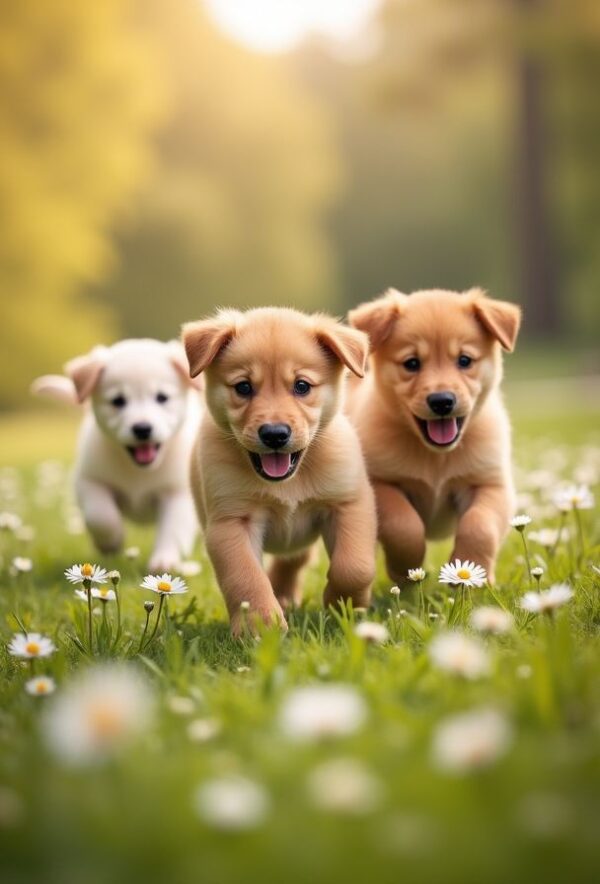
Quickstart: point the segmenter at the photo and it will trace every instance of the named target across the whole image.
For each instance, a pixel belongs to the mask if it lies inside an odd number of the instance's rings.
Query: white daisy
[[[595,503],[593,494],[587,485],[571,485],[563,487],[556,492],[553,498],[556,507],[562,512],[566,512],[577,509],[577,510],[592,509]]]
[[[196,705],[193,699],[187,696],[173,695],[167,698],[167,703],[168,707],[173,714],[184,716],[193,714],[196,709]]]
[[[188,737],[192,742],[202,743],[207,742],[215,738],[221,732],[221,726],[218,720],[209,718],[199,718],[190,721],[186,729]]]
[[[0,530],[6,531],[15,532],[22,526],[22,519],[17,514],[5,511],[0,513]]]
[[[245,777],[233,775],[207,781],[197,789],[194,798],[194,805],[197,813],[204,822],[219,829],[233,831],[241,831],[256,828],[264,822],[270,809],[270,800],[265,788],[258,783]]]
[[[50,694],[55,691],[56,685],[53,678],[45,676],[39,676],[28,680],[25,684],[25,690],[30,694],[36,696],[41,696]]]
[[[539,580],[543,575],[544,573],[544,568],[540,566],[536,566],[531,569],[531,576]]]
[[[569,539],[569,530],[565,526],[560,533],[558,529],[545,528],[535,531],[531,531],[528,535],[529,540],[538,543],[547,549],[553,548],[559,540],[559,532],[561,540],[565,541]]]
[[[92,586],[91,591],[91,596],[104,602],[112,601],[116,600],[116,594],[114,589],[102,586],[97,588]]]
[[[177,569],[182,576],[186,577],[190,577],[197,576],[202,570],[202,566],[200,562],[193,560],[189,560],[187,561],[182,561]]]
[[[391,587],[390,592],[393,596],[398,597],[400,596],[401,592],[401,590],[399,586],[395,585]]]
[[[148,589],[159,594],[171,595],[180,594],[187,592],[187,587],[185,582],[179,577],[172,577],[169,573],[165,573],[161,576],[157,575],[147,575],[141,584],[141,588]]]
[[[480,587],[485,584],[487,577],[486,570],[482,567],[466,560],[463,562],[456,558],[454,564],[450,563],[444,564],[441,569],[439,577],[439,582],[445,584],[460,585],[468,587]]]
[[[107,571],[99,566],[88,563],[76,564],[65,570],[64,574],[69,581],[74,584],[81,584],[85,581],[92,583],[102,584],[107,582]]]
[[[285,698],[279,714],[279,724],[282,731],[287,737],[295,741],[308,742],[328,738],[349,736],[359,730],[367,719],[367,708],[364,700],[355,688],[341,684],[305,686],[294,690]]]
[[[309,796],[313,804],[321,810],[334,813],[357,816],[372,812],[380,802],[383,790],[380,783],[361,762],[350,758],[339,758],[319,764],[308,776],[307,787]]]
[[[490,668],[489,657],[485,647],[477,640],[457,631],[450,631],[436,636],[429,645],[429,654],[433,664],[439,669],[471,679],[475,679],[487,674]]]
[[[14,573],[27,573],[31,571],[33,566],[33,561],[29,558],[17,556],[13,558],[11,563]]]
[[[507,633],[512,629],[514,622],[512,615],[507,611],[497,606],[482,606],[474,609],[471,614],[470,619],[471,626],[478,631],[499,634]]]
[[[354,626],[354,634],[365,641],[383,645],[389,638],[389,632],[386,626],[380,623],[369,621],[363,621]]]
[[[153,696],[147,683],[133,667],[122,664],[107,664],[87,669],[62,690],[48,708],[43,723],[44,738],[51,751],[66,764],[79,765],[101,761],[115,754],[135,737],[145,732],[151,723],[154,705]]]
[[[29,633],[25,635],[20,633],[15,635],[8,646],[8,650],[11,655],[28,659],[47,657],[51,655],[56,649],[52,640],[37,633]]]
[[[513,517],[510,521],[511,526],[519,531],[523,531],[525,527],[531,523],[532,519],[528,515],[524,514],[520,514]]]
[[[512,741],[512,729],[506,718],[494,709],[479,709],[449,718],[439,724],[433,736],[432,749],[433,761],[437,767],[452,773],[461,773],[489,766],[507,752]]]
[[[569,601],[574,595],[573,591],[566,583],[560,583],[552,586],[547,590],[539,592],[527,592],[522,598],[520,604],[521,608],[531,613],[543,613],[550,612],[560,607]]]
[[[408,579],[413,582],[422,582],[426,576],[426,571],[422,568],[417,568],[413,569],[408,569]]]

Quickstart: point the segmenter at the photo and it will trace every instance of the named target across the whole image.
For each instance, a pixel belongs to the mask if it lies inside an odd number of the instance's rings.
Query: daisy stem
[[[578,507],[574,506],[573,510],[578,534],[580,549],[577,562],[580,567],[583,560],[585,549],[585,542],[582,519]]]
[[[149,639],[143,647],[145,651],[152,642],[157,632],[159,624],[164,603],[165,596],[164,593],[161,593],[160,598],[155,624],[152,632]]]
[[[138,654],[142,649],[142,645],[143,647],[145,637],[147,633],[151,611],[152,610],[146,610],[146,619],[145,624],[140,640],[138,648]]]
[[[121,631],[121,613],[120,592],[117,586],[115,584],[114,588],[116,601],[117,617],[117,625],[116,634],[113,647],[115,647],[120,637]]]
[[[522,539],[529,580],[530,587],[532,584],[531,566],[527,544],[525,538],[525,534],[524,530],[519,532]]]
[[[556,542],[554,544],[549,553],[549,557],[553,558],[561,541],[565,520],[565,513],[561,512]]]
[[[88,618],[88,647],[91,655],[93,652],[93,643],[92,620],[92,608],[91,585],[91,581],[84,579],[83,584],[87,594]]]

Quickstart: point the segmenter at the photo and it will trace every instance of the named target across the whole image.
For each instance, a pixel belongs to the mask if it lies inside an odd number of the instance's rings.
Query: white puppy
[[[190,380],[187,360],[181,344],[176,341],[165,343],[149,339],[129,339],[108,347],[96,347],[89,354],[75,358],[65,366],[66,376],[45,376],[37,379],[32,386],[33,392],[76,403],[90,400],[91,408],[86,412],[80,433],[75,468],[75,488],[86,526],[98,549],[106,553],[118,551],[122,547],[124,536],[123,515],[140,522],[158,521],[158,531],[149,564],[151,572],[175,570],[184,556],[190,553],[197,531],[197,519],[189,485],[190,458],[199,423],[201,403],[198,387]]]

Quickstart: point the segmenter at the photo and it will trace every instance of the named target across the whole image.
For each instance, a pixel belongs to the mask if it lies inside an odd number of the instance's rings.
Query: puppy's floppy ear
[[[78,402],[82,402],[93,393],[102,372],[106,364],[108,349],[103,346],[97,346],[91,350],[89,354],[77,357],[69,361],[65,366],[65,373],[73,381]]]
[[[186,383],[198,390],[203,390],[203,381],[200,377],[192,378],[190,374],[190,369],[185,349],[181,341],[173,339],[167,342],[166,345],[169,358],[172,364]]]
[[[369,350],[369,343],[367,335],[360,331],[343,325],[336,320],[326,317],[320,317],[317,321],[315,331],[316,337],[320,344],[335,355],[340,362],[346,366],[358,377],[364,377],[366,362]]]
[[[228,311],[208,319],[187,323],[182,326],[182,340],[189,365],[189,373],[193,379],[209,366],[214,360],[218,354],[229,342],[236,333],[235,311]]]
[[[508,302],[492,300],[487,297],[485,292],[480,289],[475,289],[465,293],[473,300],[473,307],[476,317],[492,337],[496,339],[506,351],[512,352],[516,341],[521,322],[521,310],[519,306]]]
[[[370,342],[371,351],[375,350],[383,344],[390,334],[401,310],[402,302],[409,297],[393,289],[388,289],[384,295],[370,302],[360,305],[348,313],[348,320],[352,326],[368,334]]]

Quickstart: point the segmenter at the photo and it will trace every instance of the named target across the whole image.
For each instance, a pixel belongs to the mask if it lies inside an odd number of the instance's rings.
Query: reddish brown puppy
[[[423,562],[426,539],[455,535],[453,558],[473,560],[485,567],[492,582],[497,553],[515,507],[511,463],[510,424],[499,390],[502,373],[501,348],[512,352],[519,329],[521,313],[516,305],[490,299],[479,288],[462,293],[439,290],[417,292],[408,296],[391,289],[383,296],[350,312],[351,325],[369,334],[371,345],[371,370],[350,397],[350,413],[361,440],[378,507],[380,540],[383,546],[390,578],[397,581]]]
[[[373,577],[376,534],[374,500],[356,431],[341,410],[347,369],[361,377],[368,354],[368,336],[322,315],[310,316],[288,309],[264,308],[246,312],[224,311],[207,320],[187,324],[182,332],[192,377],[204,371],[207,407],[192,460],[192,486],[210,557],[229,612],[233,632],[238,634],[243,625],[240,603],[248,602],[250,623],[257,617],[286,626],[284,609],[299,599],[299,575],[308,558],[310,547],[322,535],[330,560],[324,604],[351,598],[356,606],[367,606]],[[263,551],[275,555],[268,575],[261,566]]]

